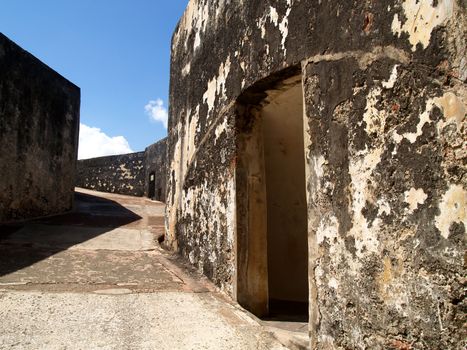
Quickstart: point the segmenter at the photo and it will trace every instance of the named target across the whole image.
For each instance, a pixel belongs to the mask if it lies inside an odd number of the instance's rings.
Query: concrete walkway
[[[256,319],[226,298],[201,276],[184,267],[176,257],[162,250],[156,241],[163,233],[164,204],[150,200],[77,189],[76,208],[73,213],[0,228],[0,349],[244,349],[285,349]]]

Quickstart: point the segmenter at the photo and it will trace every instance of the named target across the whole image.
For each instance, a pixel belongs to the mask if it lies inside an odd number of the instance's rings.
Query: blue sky
[[[162,122],[152,120],[150,115],[163,120],[168,98],[171,36],[189,0],[68,0],[1,0],[0,11],[0,31],[28,51],[81,88],[81,121],[87,128],[81,128],[82,136],[89,138],[81,141],[81,151],[87,146],[87,157],[108,148],[107,153],[125,151],[125,140],[134,152],[143,150],[146,146],[166,136],[166,129]]]

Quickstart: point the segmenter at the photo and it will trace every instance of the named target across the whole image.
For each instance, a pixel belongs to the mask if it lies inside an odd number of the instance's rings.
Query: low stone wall
[[[145,176],[145,152],[138,152],[129,154],[122,155],[101,157],[83,160],[78,160],[76,186],[98,191],[128,195],[137,196],[143,196],[144,192]]]
[[[156,143],[151,145],[146,148],[145,153],[145,196],[162,202],[166,202],[166,189],[167,167],[167,138],[165,138]]]
[[[140,152],[128,154],[95,158],[78,161],[77,177],[76,184],[79,187],[106,192],[137,196],[145,196],[165,203],[166,196],[167,160],[166,150],[167,144],[167,137],[147,147],[144,152]]]
[[[79,126],[80,89],[0,33],[0,222],[6,222],[61,213],[72,209]]]

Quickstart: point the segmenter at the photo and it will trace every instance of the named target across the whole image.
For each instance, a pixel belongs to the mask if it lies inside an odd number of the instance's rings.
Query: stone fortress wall
[[[62,213],[72,209],[73,204],[75,169],[77,156],[80,110],[80,89],[0,33],[0,214],[0,222],[16,221],[36,217]]]
[[[136,196],[144,196],[152,198],[159,201],[165,202],[165,191],[167,171],[166,164],[166,138],[156,143],[147,147],[145,151],[121,155],[109,156],[80,160],[78,162],[77,169],[76,186],[93,190],[105,192]]]
[[[78,161],[76,186],[83,188],[104,192],[136,196],[143,196],[144,192],[145,170],[145,152],[137,152],[128,154],[93,158]]]
[[[323,1],[191,0],[173,35],[168,149],[169,173],[167,188],[167,243],[246,308],[258,314],[267,312],[273,277],[268,272],[277,261],[287,262],[287,252],[305,246],[311,348],[461,348],[465,337],[461,330],[465,319],[466,165],[466,28],[467,22],[465,2],[458,0]],[[300,148],[286,135],[274,138],[291,125],[296,114],[301,122],[303,195],[294,202],[305,210],[305,242],[296,247],[286,232],[279,234],[284,243],[277,256],[268,256],[270,232],[271,219],[282,215],[266,215],[275,205],[268,200],[284,194],[280,187],[289,186],[293,175],[281,179],[283,186],[271,185],[268,158],[280,158]],[[277,135],[267,133],[274,127]],[[281,170],[272,160],[271,167]]]
[[[166,198],[167,161],[167,138],[165,138],[149,146],[145,150],[145,189],[144,196],[160,201],[165,202]]]

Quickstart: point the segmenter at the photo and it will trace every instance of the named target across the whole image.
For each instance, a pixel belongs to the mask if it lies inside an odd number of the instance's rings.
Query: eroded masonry
[[[262,317],[284,307],[308,317],[311,349],[358,348],[462,348],[466,338],[462,328],[465,321],[466,160],[467,154],[465,113],[467,103],[466,6],[462,0],[321,1],[223,1],[191,0],[173,36],[168,150],[167,243],[247,309]]]
[[[0,222],[16,221],[35,217],[62,213],[72,209],[73,201],[75,171],[78,143],[80,96],[80,89],[0,33]]]

